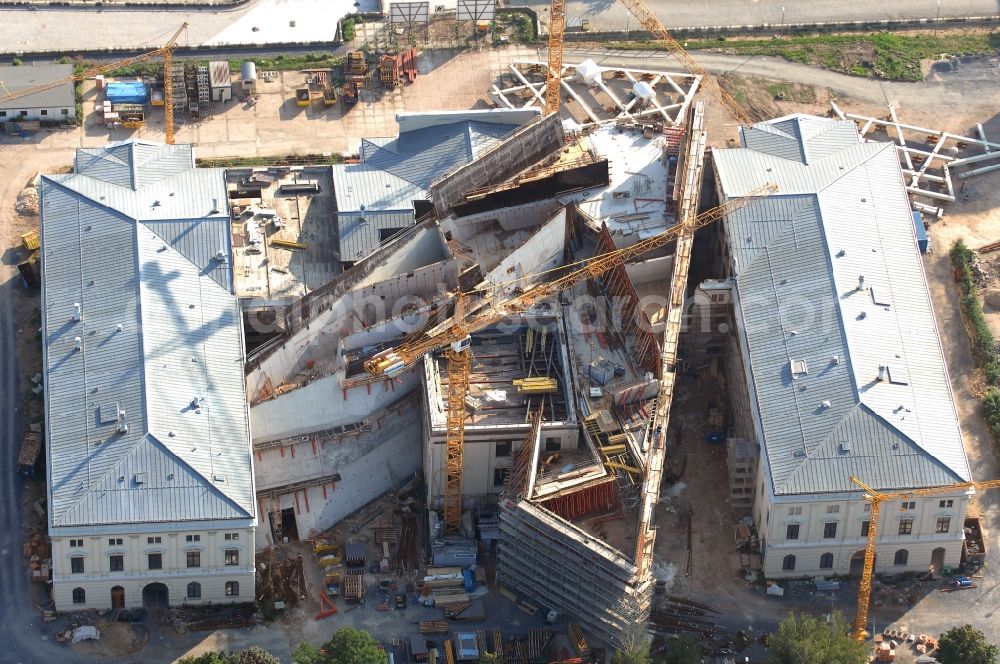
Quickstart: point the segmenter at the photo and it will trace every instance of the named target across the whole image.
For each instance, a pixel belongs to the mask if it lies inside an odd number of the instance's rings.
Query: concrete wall
[[[332,375],[315,381],[271,400],[257,404],[250,409],[251,428],[255,440],[262,441],[279,439],[341,425],[360,422],[373,412],[388,405],[416,387],[418,383],[415,371],[408,371],[388,382],[372,383],[370,389],[354,388],[345,392],[341,386],[341,375]],[[259,463],[257,470],[259,476],[262,470]]]
[[[158,582],[167,585],[170,605],[239,602],[254,602],[255,529],[243,521],[211,530],[195,525],[189,530],[130,533],[124,531],[116,534],[52,536],[53,596],[57,611],[112,608],[111,588],[118,586],[124,588],[125,608],[141,607],[143,603],[142,592],[145,585]],[[111,556],[123,555],[123,571],[110,571]],[[163,569],[149,569],[149,554],[160,554]],[[238,596],[225,595],[226,581],[236,581],[239,585]],[[201,584],[201,597],[187,597],[189,582]],[[73,591],[76,587],[85,590],[85,602],[73,603]],[[188,552],[199,552],[199,567],[188,567]],[[72,573],[72,558],[82,558],[84,572]],[[237,560],[234,564],[226,564],[226,551],[235,551]]]
[[[522,127],[516,134],[494,148],[479,156],[472,162],[460,168],[450,175],[432,185],[431,194],[438,217],[446,217],[450,206],[464,201],[464,194],[475,189],[498,184],[562,147],[564,134],[560,118],[554,115]]]
[[[843,495],[804,497],[768,499],[766,488],[762,493],[758,487],[758,497],[764,495],[764,503],[757,506],[763,527],[758,526],[765,545],[765,574],[769,577],[797,577],[817,575],[848,574],[850,570],[852,556],[865,549],[866,537],[862,535],[862,524],[870,518],[867,500],[846,500]],[[933,550],[942,546],[946,551],[945,565],[958,565],[968,496],[956,491],[955,495],[914,499],[915,509],[902,510],[900,500],[883,503],[880,513],[875,572],[880,573],[896,573],[906,571],[928,571]],[[828,552],[834,554],[833,568],[820,569],[820,555]],[[913,518],[912,534],[899,535],[900,520]],[[935,533],[938,518],[951,518],[948,533]],[[901,549],[908,550],[907,564],[895,565],[895,552]],[[788,554],[796,557],[794,570],[783,570],[783,560]],[[827,523],[836,523],[836,537],[824,538],[824,530]],[[789,525],[798,525],[798,539],[787,539]],[[761,464],[756,472],[759,478],[769,477]]]
[[[420,471],[421,451],[420,399],[411,399],[398,408],[374,417],[371,431],[360,436],[314,446],[311,440],[281,450],[273,449],[258,453],[258,488],[263,493],[276,486],[281,508],[295,507],[298,537],[303,539],[330,528],[368,503]],[[293,493],[282,493],[280,486],[317,477],[331,477],[336,473],[340,477],[339,481],[307,488]],[[258,540],[258,549],[273,544],[269,527],[264,527]],[[265,500],[261,502],[262,515],[267,505]]]
[[[497,285],[516,279],[520,279],[528,274],[544,272],[562,266],[565,252],[565,242],[567,234],[566,221],[566,211],[563,207],[544,223],[526,242],[503,258],[495,268],[485,275],[486,280]],[[550,274],[542,274],[538,276],[508,285],[505,290],[512,292],[516,285],[523,288],[551,278]]]
[[[442,221],[442,228],[446,231],[451,232],[454,239],[463,243],[490,230],[494,223],[506,231],[518,230],[538,226],[551,216],[561,205],[555,200],[546,200],[510,207],[506,207],[461,217],[450,216]]]

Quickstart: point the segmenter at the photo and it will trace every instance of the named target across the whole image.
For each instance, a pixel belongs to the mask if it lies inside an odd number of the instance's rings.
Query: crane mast
[[[856,640],[863,641],[866,637],[877,538],[879,525],[880,507],[883,502],[894,500],[903,500],[915,497],[947,495],[972,490],[987,490],[1000,488],[1000,479],[978,482],[965,482],[948,485],[918,489],[902,492],[880,493],[856,477],[849,478],[865,492],[865,498],[871,504],[868,533],[865,551],[864,564],[859,585],[855,618],[853,623],[852,634]]]
[[[550,5],[549,37],[548,44],[546,80],[546,93],[544,115],[558,113],[560,105],[561,81],[562,70],[565,21],[565,0],[551,0]]]

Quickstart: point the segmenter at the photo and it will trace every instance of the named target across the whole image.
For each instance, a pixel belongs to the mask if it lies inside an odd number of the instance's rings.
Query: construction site
[[[760,646],[747,626],[754,618],[823,602],[850,614],[855,639],[870,639],[876,661],[934,653],[938,631],[897,621],[904,597],[977,585],[988,540],[971,501],[1000,483],[973,477],[924,269],[938,224],[996,164],[1000,149],[982,123],[961,134],[907,119],[894,105],[864,114],[832,99],[824,112],[759,117],[733,98],[668,33],[641,0],[623,0],[643,28],[670,47],[677,65],[612,65],[597,57],[563,62],[563,2],[553,2],[546,62],[520,51],[493,74],[474,107],[395,110],[389,128],[365,119],[370,106],[418,88],[424,54],[415,48],[349,52],[342,66],[280,74],[215,61],[206,66],[171,62],[181,29],[161,48],[132,60],[164,59],[161,74],[132,81],[85,72],[97,92],[92,110],[112,130],[150,131],[150,114],[163,110],[165,143],[174,143],[174,128],[210,132],[212,111],[270,113],[284,121],[351,118],[343,158],[199,169],[223,197],[196,203],[228,221],[229,233],[166,238],[160,251],[199,252],[238,298],[245,348],[245,381],[257,525],[251,541],[257,615],[314,642],[341,623],[369,630],[404,661],[476,661],[489,652],[512,664],[595,661],[647,638],[662,653],[678,633],[695,634],[707,655],[758,657]],[[191,631],[249,626],[254,612],[237,609],[210,616],[172,606],[171,620]],[[38,535],[25,550],[39,580],[60,563]],[[23,238],[23,272],[42,282],[38,236]],[[18,471],[31,477],[40,455],[40,425],[33,426]],[[186,194],[181,179],[156,191],[154,207]],[[142,183],[144,163],[136,163],[131,181]]]

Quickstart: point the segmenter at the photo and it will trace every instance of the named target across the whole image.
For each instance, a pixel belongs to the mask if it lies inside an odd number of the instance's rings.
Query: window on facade
[[[495,443],[495,456],[499,458],[502,457],[509,457],[511,452],[512,445],[511,441],[499,441]]]
[[[832,569],[833,565],[833,553],[825,553],[821,555],[819,567],[822,569]]]
[[[40,115],[45,116],[49,115],[48,114],[47,109],[41,109],[40,111]]]
[[[61,114],[64,116],[68,116],[69,114],[69,109],[61,109]]]
[[[228,541],[235,541],[239,539],[239,533],[227,533],[224,535],[224,539]]]
[[[950,517],[941,517],[936,519],[936,523],[935,532],[941,534],[950,532]]]
[[[124,570],[124,555],[113,555],[109,557],[110,571],[115,572]]]
[[[86,603],[86,598],[85,589],[77,587],[73,589],[72,594],[72,600],[74,604],[82,604]]]
[[[201,585],[196,582],[192,582],[187,585],[187,598],[201,598]]]
[[[229,566],[238,565],[239,563],[239,551],[235,550],[227,549],[225,552],[225,565]]]
[[[894,565],[902,566],[907,564],[908,558],[908,550],[905,549],[901,549],[896,551],[894,558]]]
[[[509,468],[495,468],[494,471],[494,475],[493,482],[495,487],[503,486],[504,485],[509,474]]]
[[[239,596],[239,583],[235,581],[229,581],[225,583],[225,596]]]
[[[29,114],[28,113],[26,110],[22,110],[21,112],[20,110],[20,116],[25,117]]]
[[[7,112],[5,111],[0,111],[0,117],[5,117],[7,116]]]
[[[794,570],[795,568],[796,557],[793,555],[787,555],[783,558],[782,569],[786,571]]]
[[[78,574],[84,573],[84,558],[79,556],[71,558],[71,573]]]
[[[83,539],[72,539],[68,541],[71,548],[78,548],[83,547]]]
[[[824,524],[824,538],[835,538],[837,531],[837,522],[830,522]]]
[[[108,543],[109,546],[121,546],[123,543],[123,539],[121,538],[109,538]]]
[[[862,521],[861,528],[861,537],[867,537],[869,533],[870,521]]]
[[[187,535],[186,536],[186,541],[189,542],[199,542],[200,540],[200,534],[197,534],[193,535],[189,534]]]
[[[943,500],[939,501],[939,508],[949,508],[953,507],[953,502],[955,502],[951,499],[947,499],[949,500]]]
[[[545,451],[557,451],[561,450],[561,441],[557,438],[545,438]]]
[[[866,502],[864,505],[864,509],[863,511],[867,513],[871,511],[871,504]]]
[[[147,543],[150,544],[158,544],[162,543],[162,537],[160,536],[154,536],[150,537],[147,537]]]
[[[158,570],[162,569],[162,554],[158,553],[152,553],[148,555],[148,569],[153,570]]]
[[[802,506],[796,506],[794,507],[788,507],[788,515],[791,516],[801,515],[802,511]]]
[[[790,540],[794,540],[798,539],[799,531],[799,524],[790,524],[786,526],[786,539]]]
[[[912,510],[916,509],[916,505],[915,501],[905,501],[901,503],[901,510],[904,511]]]
[[[188,568],[200,568],[200,552],[196,551],[190,551],[186,553],[186,562]]]
[[[911,518],[905,518],[900,520],[899,525],[898,531],[898,535],[912,535],[913,519]]]
[[[840,509],[840,505],[827,505],[826,511],[828,514],[832,514],[839,513]]]

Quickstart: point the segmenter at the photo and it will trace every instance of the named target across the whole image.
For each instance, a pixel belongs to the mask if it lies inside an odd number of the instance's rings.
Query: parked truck
[[[37,464],[42,448],[42,438],[40,433],[36,432],[28,432],[24,436],[17,462],[17,472],[27,477],[34,477]]]

